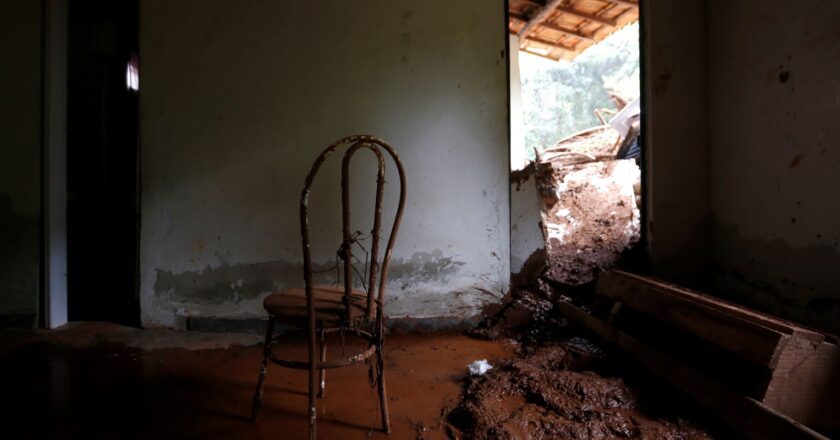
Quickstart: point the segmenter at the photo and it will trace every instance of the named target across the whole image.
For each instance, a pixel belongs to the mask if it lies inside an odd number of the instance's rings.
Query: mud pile
[[[528,354],[505,361],[483,376],[468,379],[462,399],[448,417],[450,437],[461,439],[489,440],[494,439],[601,439],[624,438],[690,439],[706,439],[712,438],[700,429],[682,420],[671,421],[654,417],[641,410],[635,393],[620,378],[606,378],[587,370],[604,361],[603,354],[573,341],[565,343],[536,348]]]
[[[553,172],[549,179],[538,180],[542,185],[541,191],[550,193],[544,200],[542,215],[548,260],[548,270],[544,276],[562,284],[575,286],[591,282],[603,270],[613,265],[621,256],[624,251],[631,248],[640,238],[640,213],[636,200],[636,193],[640,180],[640,170],[634,160],[615,160],[572,165],[549,164]]]

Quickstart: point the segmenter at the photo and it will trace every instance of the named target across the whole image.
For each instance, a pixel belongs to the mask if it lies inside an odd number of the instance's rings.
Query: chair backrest
[[[342,202],[342,245],[339,253],[343,262],[343,272],[345,316],[348,323],[351,319],[353,272],[351,251],[354,240],[350,228],[350,189],[349,166],[352,157],[359,149],[366,148],[373,152],[377,159],[378,164],[374,214],[374,223],[371,236],[372,240],[366,297],[366,316],[369,321],[375,320],[381,326],[383,300],[392,250],[395,243],[405,205],[406,191],[406,180],[403,166],[396,152],[388,143],[376,137],[367,135],[355,135],[343,138],[328,147],[317,157],[307,176],[300,200],[300,220],[304,260],[303,265],[308,314],[310,325],[314,325],[315,310],[314,305],[308,208],[311,186],[318,171],[330,155],[344,147],[348,147],[342,159],[341,178]],[[378,262],[382,209],[385,179],[385,159],[382,148],[390,155],[398,170],[400,187],[398,206],[391,229],[381,266]]]

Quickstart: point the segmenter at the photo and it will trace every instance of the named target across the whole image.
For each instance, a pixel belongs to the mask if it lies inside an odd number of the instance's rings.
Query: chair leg
[[[317,394],[319,374],[315,367],[315,353],[316,337],[315,333],[310,333],[310,352],[309,385],[308,389],[309,393],[308,399],[309,407],[309,420],[310,424],[309,429],[309,436],[310,440],[317,440],[316,430],[317,414]]]
[[[256,389],[252,404],[252,411],[251,418],[252,422],[256,422],[258,414],[262,404],[263,390],[264,383],[267,372],[267,368],[273,333],[274,323],[274,318],[270,317],[267,325],[267,329],[263,352],[263,359],[261,365]]]
[[[382,421],[383,425],[383,430],[386,434],[390,432],[390,426],[388,406],[386,391],[386,387],[384,379],[384,361],[382,349],[382,344],[380,343],[377,347],[377,362],[378,376],[377,380],[378,384],[378,388]]]
[[[325,336],[326,332],[323,330],[321,330],[320,335],[320,341],[321,349],[320,360],[322,363],[326,361],[326,351],[327,349]],[[322,398],[325,396],[325,369],[320,369],[320,386],[318,396]]]

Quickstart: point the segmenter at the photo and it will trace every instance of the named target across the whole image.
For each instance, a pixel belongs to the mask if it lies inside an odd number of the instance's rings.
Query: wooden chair
[[[381,139],[365,135],[356,135],[341,139],[324,150],[314,162],[306,178],[300,201],[300,223],[302,236],[304,288],[284,289],[270,295],[264,301],[264,307],[269,315],[269,319],[264,348],[264,354],[252,407],[252,418],[255,422],[261,405],[268,360],[289,368],[309,370],[309,399],[310,439],[316,439],[316,393],[323,397],[325,385],[325,370],[364,362],[376,354],[375,375],[384,432],[390,432],[382,354],[384,334],[383,302],[390,260],[404,209],[406,194],[406,180],[402,164],[393,148]],[[342,243],[338,253],[343,263],[343,287],[313,285],[308,208],[311,186],[320,167],[330,155],[344,147],[349,147],[343,156],[341,180],[342,202]],[[352,249],[355,239],[350,230],[349,163],[354,154],[363,147],[371,150],[378,160],[377,179],[369,270],[367,274],[367,291],[353,289]],[[381,266],[378,262],[382,207],[385,179],[385,159],[382,148],[390,155],[398,170],[400,185],[399,201]],[[306,328],[308,335],[308,361],[279,359],[271,349],[277,339],[274,335],[275,322]],[[335,332],[348,332],[363,338],[369,344],[366,350],[342,359],[327,361],[325,334]],[[319,338],[321,347],[319,360],[318,347]]]

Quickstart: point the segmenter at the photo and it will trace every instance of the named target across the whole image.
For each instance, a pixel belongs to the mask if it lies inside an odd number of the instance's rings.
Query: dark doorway
[[[138,183],[138,86],[137,79],[138,57],[138,0],[75,0],[69,3],[68,118],[67,164],[68,168],[68,310],[70,320],[106,321],[135,326],[139,326],[139,302],[137,290]]]

